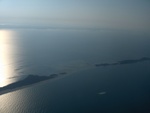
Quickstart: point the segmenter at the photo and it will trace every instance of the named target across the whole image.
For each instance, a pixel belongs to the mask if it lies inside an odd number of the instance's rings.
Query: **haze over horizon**
[[[0,0],[0,113],[150,113],[150,0]]]
[[[150,9],[150,1],[146,0],[125,0],[127,1],[119,0],[85,0],[81,0],[83,1],[77,0],[44,0],[46,1],[38,0],[25,0],[27,1],[21,0],[0,0],[0,26],[1,28],[6,26],[25,25],[25,26],[32,25],[41,26],[72,27],[97,28],[118,29],[130,30],[147,31],[148,32],[150,28],[150,22],[149,24],[150,17],[149,13]]]

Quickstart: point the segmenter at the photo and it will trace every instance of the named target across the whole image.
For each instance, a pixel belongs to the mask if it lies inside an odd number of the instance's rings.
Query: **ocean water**
[[[0,29],[0,88],[14,82],[21,80],[30,74],[35,74],[41,76],[46,76],[55,73],[67,72],[67,75],[53,79],[22,89],[2,95],[0,95],[0,113],[78,113],[149,113],[150,111],[150,61],[140,62],[139,63],[104,67],[94,67],[93,65],[97,63],[113,63],[121,60],[136,59],[144,57],[150,57],[150,35],[142,33],[117,31],[91,30],[46,29]]]

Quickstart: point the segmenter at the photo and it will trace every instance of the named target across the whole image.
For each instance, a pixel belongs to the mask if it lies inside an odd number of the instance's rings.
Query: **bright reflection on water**
[[[0,30],[0,87],[2,87],[8,84],[9,80],[8,82],[9,74],[10,75],[13,73],[14,67],[12,64],[14,62],[13,60],[12,53],[15,51],[12,49],[15,49],[11,46],[10,45],[12,44],[13,38],[12,40],[13,33],[12,31],[6,30]]]

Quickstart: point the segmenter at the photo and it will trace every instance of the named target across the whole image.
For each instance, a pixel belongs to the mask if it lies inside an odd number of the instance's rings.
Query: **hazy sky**
[[[0,0],[0,25],[15,24],[28,25],[46,25],[75,26],[88,27],[109,28],[130,29],[145,30],[149,30],[150,28],[150,1],[148,0]]]

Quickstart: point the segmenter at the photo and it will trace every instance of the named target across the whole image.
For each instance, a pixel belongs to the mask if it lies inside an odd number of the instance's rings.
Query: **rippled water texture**
[[[117,61],[135,59],[139,59],[143,57],[150,57],[149,47],[150,49],[150,35],[125,32],[108,31],[86,30],[63,30],[59,29],[51,30],[29,29],[8,29],[2,30],[1,28],[0,33],[0,88],[14,82],[21,80],[30,74],[36,74],[41,76],[45,76],[56,73],[68,72],[70,76],[65,76],[59,79],[51,80],[34,85],[30,87],[6,94],[0,96],[0,113],[78,113],[88,112],[91,113],[97,113],[102,112],[109,113],[112,111],[116,113],[123,113],[123,111],[127,113],[139,111],[146,113],[148,109],[150,98],[149,89],[150,85],[148,81],[150,80],[149,62],[141,62],[133,64],[110,66],[109,67],[93,68],[93,64],[113,63]]]

